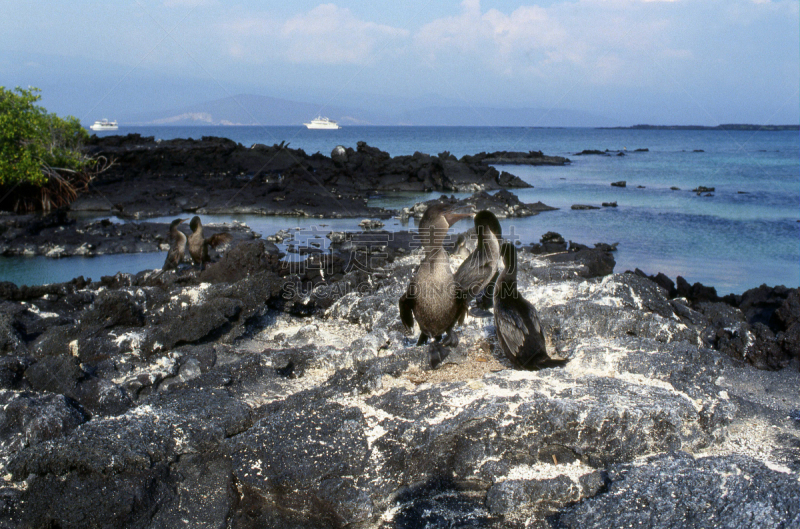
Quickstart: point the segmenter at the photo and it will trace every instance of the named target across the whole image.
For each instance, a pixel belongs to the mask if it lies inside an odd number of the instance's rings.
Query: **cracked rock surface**
[[[1,527],[342,527],[367,528],[466,527],[797,527],[800,520],[800,399],[796,364],[779,371],[761,371],[710,343],[706,334],[723,315],[752,332],[746,320],[673,300],[656,282],[636,274],[609,274],[607,268],[586,266],[586,253],[572,258],[519,252],[519,291],[537,307],[553,354],[570,359],[564,367],[531,372],[513,369],[498,347],[491,310],[473,308],[459,331],[458,347],[416,346],[416,335],[405,335],[396,304],[421,258],[420,251],[385,249],[370,269],[346,269],[346,259],[335,255],[288,270],[263,241],[242,242],[205,271],[171,271],[154,283],[149,272],[25,289],[0,284],[0,365]],[[794,323],[790,302],[778,315]],[[359,251],[357,242],[349,241],[348,252]],[[431,357],[443,360],[432,370]]]

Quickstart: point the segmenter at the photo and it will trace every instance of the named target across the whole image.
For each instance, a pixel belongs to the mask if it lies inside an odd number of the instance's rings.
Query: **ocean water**
[[[348,127],[335,131],[312,131],[299,127],[122,127],[117,134],[133,132],[164,139],[222,135],[247,146],[257,143],[271,144],[283,141],[310,154],[318,152],[328,155],[337,144],[355,148],[359,140],[395,155],[449,152],[457,156],[500,150],[517,151],[542,150],[545,154],[567,156],[573,164],[562,167],[497,166],[528,181],[534,188],[513,191],[525,202],[540,201],[560,209],[524,219],[502,220],[504,233],[525,243],[537,241],[547,230],[561,233],[566,239],[590,245],[596,242],[619,243],[616,271],[639,268],[650,274],[662,272],[674,279],[678,275],[716,287],[720,294],[739,293],[762,284],[800,286],[800,135],[796,132],[705,131],[675,131],[461,127]],[[67,280],[80,274],[94,279],[120,271],[132,272],[162,266],[165,254],[151,254],[53,260],[42,258],[0,258],[0,279],[25,285]],[[272,217],[206,217],[203,223],[241,220],[266,236],[282,229],[300,228],[301,240],[331,229],[356,229],[359,219],[327,220]],[[404,194],[373,196],[370,205],[400,208],[439,194]],[[599,205],[603,202],[617,202],[618,207],[584,211],[571,210],[573,204]],[[585,149],[624,151],[626,156],[573,155]],[[712,196],[699,196],[691,190],[699,186],[716,188]],[[409,229],[396,220],[387,221],[387,230]],[[620,179],[628,182],[625,188],[609,186]]]

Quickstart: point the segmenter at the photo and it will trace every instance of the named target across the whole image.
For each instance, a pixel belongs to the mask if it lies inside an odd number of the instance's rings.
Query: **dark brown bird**
[[[458,346],[458,335],[451,329],[466,309],[465,298],[460,292],[451,268],[448,254],[441,246],[451,224],[463,218],[470,217],[471,213],[459,213],[447,208],[437,205],[429,208],[424,214],[419,226],[419,236],[425,250],[425,256],[410,282],[407,291],[399,300],[399,304],[401,320],[407,329],[412,330],[415,318],[421,329],[418,345],[425,344],[430,336],[438,342],[444,332],[448,334],[442,342],[443,345]]]
[[[505,268],[498,277],[494,291],[494,315],[497,338],[507,358],[516,365],[525,369],[536,370],[543,368],[563,366],[569,360],[553,359],[547,354],[545,337],[535,307],[520,294],[517,287],[517,258],[516,249],[511,243],[504,243],[500,246]]]
[[[467,302],[475,298],[488,286],[497,273],[500,256],[500,245],[502,238],[502,230],[499,222],[495,215],[489,211],[484,210],[477,213],[474,219],[475,228],[477,236],[477,242],[475,250],[466,258],[455,273],[455,278],[461,290],[467,297]]]
[[[172,269],[176,269],[182,261],[184,257],[187,244],[187,238],[185,234],[178,229],[179,224],[183,223],[186,219],[176,219],[171,222],[169,232],[169,243],[170,247],[168,251],[166,259],[161,271],[154,275],[152,279],[156,279],[165,272]]]
[[[202,224],[199,216],[194,216],[190,222],[190,227],[192,232],[188,239],[189,253],[194,263],[200,265],[200,269],[204,271],[205,263],[210,262],[208,247],[216,248],[231,241],[233,237],[228,233],[219,233],[207,238],[204,237]]]

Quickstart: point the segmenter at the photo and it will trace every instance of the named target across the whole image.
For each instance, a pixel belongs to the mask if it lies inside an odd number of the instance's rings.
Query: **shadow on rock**
[[[434,478],[427,482],[410,488],[398,494],[395,500],[395,512],[391,520],[381,525],[381,529],[408,529],[445,527],[452,528],[474,528],[499,527],[500,519],[492,516],[485,508],[482,494],[475,494],[467,490],[461,490],[459,486],[451,480],[444,478]]]

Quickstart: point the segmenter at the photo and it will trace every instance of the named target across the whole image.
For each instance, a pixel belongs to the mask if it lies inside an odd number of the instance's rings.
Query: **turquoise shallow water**
[[[436,127],[349,127],[334,131],[314,131],[293,127],[120,127],[119,134],[134,132],[166,139],[178,137],[225,136],[243,144],[289,142],[291,147],[327,154],[338,144],[354,147],[362,140],[394,155],[448,151],[457,156],[499,150],[541,150],[547,154],[567,156],[574,162],[566,167],[498,166],[522,178],[534,188],[514,191],[526,202],[540,201],[561,209],[525,219],[508,219],[502,222],[505,233],[513,233],[525,243],[535,241],[546,231],[555,231],[578,243],[619,242],[616,271],[638,267],[650,274],[660,272],[715,286],[720,293],[740,292],[764,283],[800,286],[800,135],[796,132],[675,131]],[[164,254],[58,259],[0,258],[0,280],[33,284],[67,280],[80,274],[94,279],[120,271],[133,272],[163,265]],[[329,220],[286,218],[238,218],[266,236],[281,229],[299,227],[306,231],[317,225],[328,224],[320,229],[355,229],[359,220]],[[371,205],[399,208],[439,194],[407,194],[373,197]],[[626,156],[573,156],[584,149],[625,150]],[[615,201],[619,207],[585,211],[570,210],[571,204],[599,204]],[[698,186],[716,187],[712,197],[698,196],[690,190]],[[407,229],[397,221],[388,221],[387,229]],[[611,187],[610,182],[626,180],[627,188]],[[204,222],[232,220],[208,217]],[[632,152],[638,148],[647,148],[649,152]]]

